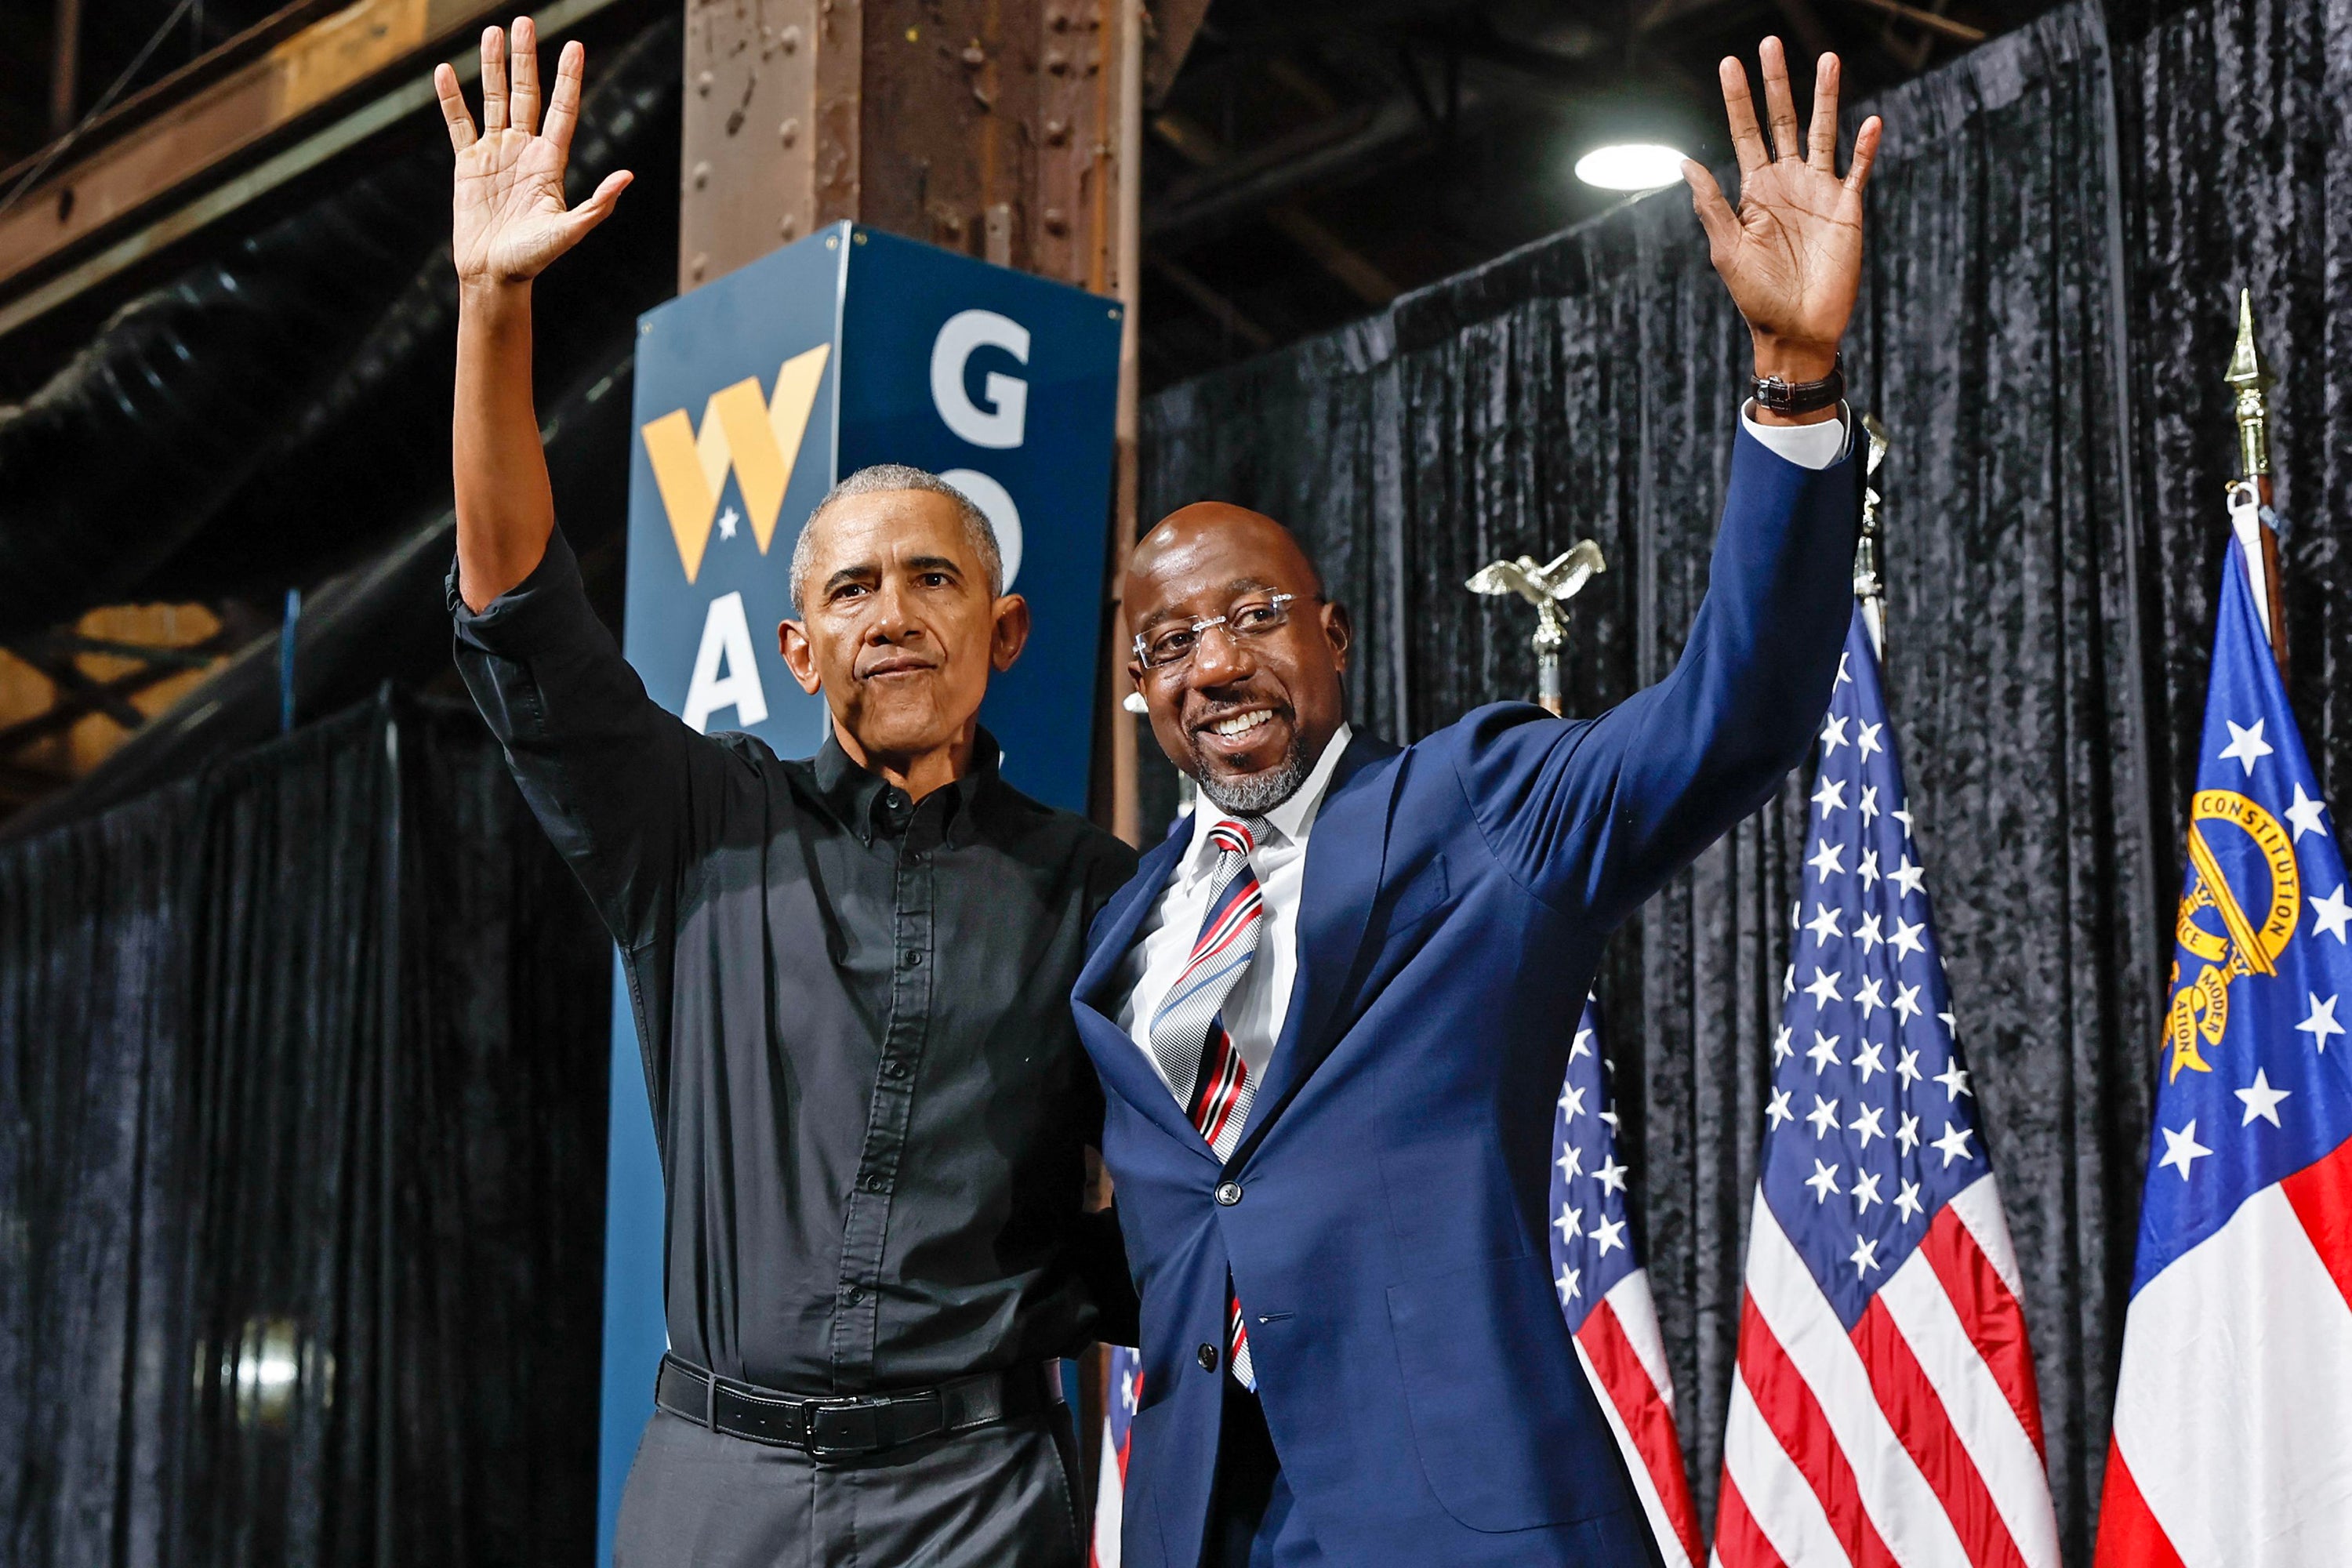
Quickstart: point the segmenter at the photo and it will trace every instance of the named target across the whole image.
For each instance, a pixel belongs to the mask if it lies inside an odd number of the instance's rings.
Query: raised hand
[[[451,255],[462,283],[510,284],[528,282],[606,217],[633,177],[626,170],[612,173],[577,208],[567,208],[562,182],[581,99],[585,51],[577,41],[564,46],[542,129],[534,24],[526,16],[514,22],[510,93],[506,34],[495,26],[486,29],[481,42],[482,126],[478,133],[454,70],[446,64],[436,68],[434,82],[456,154]]]
[[[1739,170],[1739,205],[1735,213],[1706,168],[1690,160],[1683,167],[1715,264],[1756,338],[1758,374],[1806,382],[1828,375],[1857,296],[1863,244],[1863,193],[1883,127],[1874,115],[1857,132],[1848,172],[1842,180],[1835,169],[1840,61],[1834,54],[1820,57],[1809,137],[1801,142],[1780,40],[1768,37],[1759,49],[1772,135],[1769,148],[1758,124],[1744,68],[1735,58],[1722,60],[1718,72]]]

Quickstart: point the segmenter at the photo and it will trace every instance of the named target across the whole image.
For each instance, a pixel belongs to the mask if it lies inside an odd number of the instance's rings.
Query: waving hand
[[[481,45],[482,125],[478,132],[454,70],[445,64],[435,70],[434,81],[456,153],[451,254],[462,281],[495,284],[527,283],[608,216],[633,176],[624,170],[612,173],[577,208],[567,208],[562,182],[579,112],[585,52],[577,41],[564,46],[543,125],[533,23],[526,16],[514,22],[511,84],[507,56],[507,35],[495,26],[485,30]]]
[[[1874,115],[1856,134],[1849,169],[1842,180],[1835,171],[1840,63],[1835,54],[1820,58],[1809,135],[1801,139],[1782,45],[1768,37],[1760,51],[1771,135],[1769,146],[1758,123],[1744,67],[1734,58],[1722,60],[1719,74],[1729,127],[1739,165],[1739,205],[1735,212],[1705,166],[1687,160],[1683,170],[1715,264],[1755,336],[1759,374],[1803,382],[1828,374],[1857,295],[1863,244],[1863,194],[1883,127]]]

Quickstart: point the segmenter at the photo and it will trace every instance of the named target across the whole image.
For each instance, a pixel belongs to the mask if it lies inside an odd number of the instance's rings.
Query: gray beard
[[[1231,782],[1213,783],[1206,764],[1196,751],[1194,777],[1201,793],[1227,816],[1260,816],[1291,798],[1302,785],[1312,770],[1305,756],[1303,740],[1296,739],[1279,764],[1261,773]]]

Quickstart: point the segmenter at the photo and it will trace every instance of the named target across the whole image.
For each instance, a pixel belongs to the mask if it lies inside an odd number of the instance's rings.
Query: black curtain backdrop
[[[609,945],[472,713],[384,700],[314,726],[179,786],[0,851],[0,1561],[20,1564],[480,1564],[585,1560],[593,1549]]]
[[[1857,408],[1877,412],[1895,439],[1882,479],[1890,699],[1960,1022],[2023,1276],[2063,1537],[2070,1563],[2089,1563],[2135,1233],[2179,849],[2178,807],[2193,773],[2234,442],[2224,385],[2239,283],[2251,283],[2280,383],[2273,431],[2290,602],[2294,693],[2321,777],[2340,795],[2352,753],[2341,488],[2352,482],[2352,319],[2337,209],[2352,200],[2340,106],[2352,99],[2352,0],[2234,0],[2110,23],[2094,5],[2063,9],[1867,106],[1889,124],[1871,196],[1869,267],[1848,355]],[[1405,740],[1534,684],[1524,606],[1469,595],[1462,581],[1485,561],[1598,539],[1610,567],[1575,603],[1568,708],[1592,714],[1668,669],[1700,597],[1745,372],[1746,342],[1683,193],[1667,191],[1414,296],[1339,333],[1166,391],[1142,416],[1144,516],[1211,497],[1264,509],[1302,533],[1365,634],[1349,693],[1353,720]],[[1599,982],[1692,1481],[1711,1521],[1737,1332],[1740,1267],[1805,810],[1802,774],[1648,905],[1612,942]],[[1147,820],[1173,810],[1174,774],[1147,771]]]

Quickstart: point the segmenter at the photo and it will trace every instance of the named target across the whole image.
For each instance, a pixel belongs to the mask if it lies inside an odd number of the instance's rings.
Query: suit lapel
[[[1392,763],[1401,749],[1377,737],[1359,733],[1343,756],[1310,830],[1297,921],[1297,974],[1285,1025],[1253,1105],[1250,1121],[1227,1166],[1238,1168],[1333,1047],[1329,1021],[1349,984],[1382,876],[1391,808],[1401,769]]]
[[[1073,1000],[1081,1036],[1088,1047],[1104,1086],[1178,1141],[1211,1160],[1213,1156],[1144,1053],[1115,1021],[1121,997],[1110,994],[1143,921],[1155,906],[1192,840],[1191,818],[1181,817],[1167,837],[1140,861],[1136,874],[1107,907],[1103,928],[1074,988]]]

